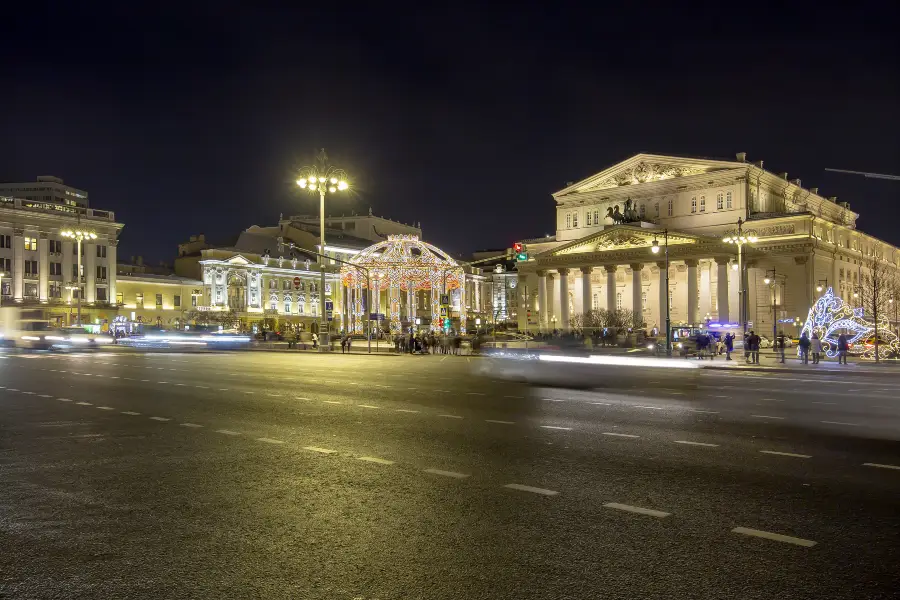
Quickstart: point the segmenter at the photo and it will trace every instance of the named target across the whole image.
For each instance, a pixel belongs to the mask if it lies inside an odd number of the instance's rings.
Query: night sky
[[[731,158],[739,151],[827,196],[836,195],[861,214],[859,228],[899,245],[900,183],[824,172],[825,166],[900,175],[900,54],[897,3],[881,2],[823,13],[825,2],[792,8],[762,3],[710,3],[693,8],[649,3],[520,4],[510,11],[452,2],[428,9],[390,3],[315,9],[294,2],[292,8],[264,10],[229,1],[170,11],[157,4],[48,3],[43,7],[3,8],[0,181],[21,181],[52,173],[89,192],[93,207],[113,210],[124,225],[119,257],[141,254],[154,260],[172,260],[178,242],[197,232],[225,242],[252,224],[272,225],[279,215],[316,212],[318,206],[293,185],[296,169],[312,161],[315,149],[325,147],[333,161],[351,173],[356,194],[330,203],[332,214],[368,211],[405,222],[421,221],[426,239],[455,253],[508,245],[516,239],[554,232],[554,191],[639,152]]]

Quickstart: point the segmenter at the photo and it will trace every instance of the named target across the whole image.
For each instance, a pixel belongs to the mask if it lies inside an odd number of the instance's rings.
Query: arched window
[[[691,202],[691,213],[696,213],[697,211],[697,199],[696,197],[692,197]]]
[[[591,226],[592,224],[592,215],[590,211],[587,211],[586,218],[586,224],[587,226]]]
[[[573,228],[578,228],[578,213],[573,213],[572,216],[572,220]]]
[[[726,193],[726,207],[727,209],[731,209],[733,208],[732,197],[732,191],[731,193],[730,191]]]
[[[716,210],[723,210],[724,206],[724,195],[721,191],[717,194],[716,205]]]
[[[623,302],[622,293],[617,291],[616,296],[616,307],[617,309],[621,309],[624,307],[622,306]]]
[[[674,201],[670,198],[668,201],[668,208],[667,206],[668,212],[668,216],[673,216]]]
[[[700,196],[700,212],[705,212],[706,208],[706,201],[705,196]]]
[[[288,296],[284,301],[284,311],[287,315],[291,313],[292,305],[291,300]]]
[[[278,304],[278,300],[277,296],[273,294],[270,298],[270,309],[274,311],[275,310],[277,310]]]
[[[571,214],[567,214],[566,219],[566,228],[569,229],[571,228]]]
[[[595,225],[599,225],[599,210],[594,210],[594,223]]]

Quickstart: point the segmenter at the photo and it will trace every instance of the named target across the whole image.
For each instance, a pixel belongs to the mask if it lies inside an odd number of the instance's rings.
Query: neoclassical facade
[[[900,257],[895,247],[855,229],[858,215],[850,210],[849,204],[819,195],[817,188],[803,188],[801,182],[765,170],[761,163],[749,163],[742,152],[732,161],[639,154],[553,194],[557,207],[556,236],[525,240],[530,259],[518,264],[519,301],[529,309],[518,313],[520,330],[570,329],[573,315],[596,309],[624,308],[634,310],[639,326],[664,328],[667,293],[672,325],[700,325],[709,322],[738,325],[742,316],[747,327],[769,335],[776,327],[794,335],[816,299],[830,287],[850,302],[871,259],[882,260],[896,272]],[[752,233],[757,241],[743,245],[742,274],[738,266],[737,247],[722,240],[735,232],[740,218],[744,234]],[[668,237],[668,290],[666,284],[665,241]],[[628,223],[617,223],[629,207]],[[655,240],[661,248],[659,254],[651,251]]]

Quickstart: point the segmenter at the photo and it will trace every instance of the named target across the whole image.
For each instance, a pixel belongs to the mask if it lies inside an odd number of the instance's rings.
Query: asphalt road
[[[538,387],[497,379],[493,365],[464,357],[354,356],[252,352],[219,354],[113,353],[88,354],[0,354],[0,595],[6,598],[552,599],[635,598],[895,598],[900,582],[900,376],[860,374],[773,374],[616,368],[591,388]]]

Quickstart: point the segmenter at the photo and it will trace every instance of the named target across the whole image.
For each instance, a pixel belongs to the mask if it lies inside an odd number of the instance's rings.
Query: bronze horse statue
[[[613,207],[607,207],[607,218],[611,219],[616,225],[624,223],[625,220],[623,215],[620,213],[618,204]]]

